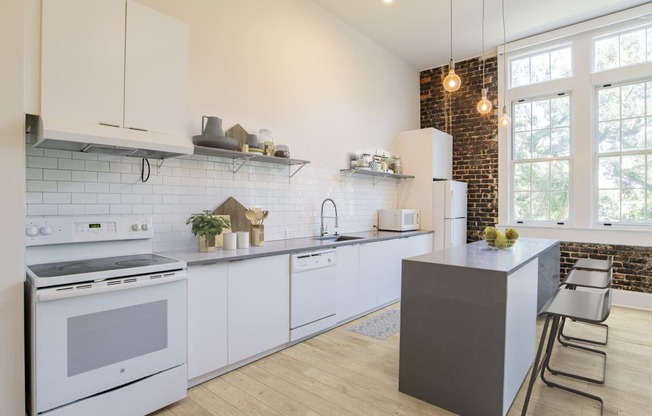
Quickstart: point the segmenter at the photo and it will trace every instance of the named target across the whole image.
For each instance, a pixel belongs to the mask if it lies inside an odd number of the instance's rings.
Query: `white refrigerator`
[[[436,181],[436,180],[432,182],[433,190],[433,226],[434,232],[433,249],[437,250],[466,244],[467,234],[467,184],[463,182],[447,180]]]

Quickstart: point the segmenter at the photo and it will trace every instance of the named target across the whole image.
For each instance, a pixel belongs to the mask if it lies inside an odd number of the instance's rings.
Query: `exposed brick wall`
[[[421,128],[433,127],[453,135],[453,179],[468,182],[468,223],[467,227],[468,241],[478,241],[484,227],[498,223],[498,164],[497,119],[500,108],[486,116],[480,116],[475,107],[481,96],[482,80],[482,61],[478,58],[456,63],[456,71],[462,79],[462,87],[452,94],[443,91],[442,82],[448,70],[447,66],[422,71],[420,75],[421,95]],[[561,243],[561,278],[565,277],[577,258],[605,258],[609,255],[614,255],[614,288],[652,294],[652,248],[566,242]],[[488,90],[488,97],[496,106],[497,90],[497,58],[486,59],[485,66],[485,86]]]
[[[456,71],[463,81],[459,90],[451,94],[443,89],[442,82],[448,71],[448,67],[435,68],[421,72],[421,128],[432,127],[450,133],[453,137],[453,179],[468,182],[468,220],[467,232],[469,241],[477,241],[480,237],[480,232],[488,225],[495,225],[498,221],[498,168],[497,115],[496,111],[484,116],[477,113],[476,106],[481,97],[482,81],[482,62],[479,58],[456,63]],[[485,86],[488,90],[488,99],[495,103],[497,96],[497,59],[493,57],[485,61]],[[453,112],[449,112],[451,105]]]

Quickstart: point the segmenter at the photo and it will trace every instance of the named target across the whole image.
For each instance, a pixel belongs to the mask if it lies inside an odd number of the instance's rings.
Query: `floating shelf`
[[[311,161],[269,156],[253,153],[245,153],[237,151],[194,145],[194,154],[227,158],[233,160],[233,173],[236,174],[247,162],[251,161],[290,166],[297,167],[294,171],[289,174],[290,178],[292,177],[307,164]]]
[[[371,176],[375,179],[374,184],[375,184],[381,179],[387,178],[400,179],[413,179],[415,176],[409,175],[397,174],[393,173],[363,169],[351,168],[353,169],[341,169],[340,172],[347,175],[347,177],[354,174],[358,175]]]

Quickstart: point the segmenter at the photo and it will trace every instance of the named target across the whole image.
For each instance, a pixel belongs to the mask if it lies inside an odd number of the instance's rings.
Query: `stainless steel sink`
[[[344,235],[325,235],[327,236],[315,237],[314,238],[314,239],[322,241],[335,242],[346,241],[362,239],[365,237],[350,236]]]

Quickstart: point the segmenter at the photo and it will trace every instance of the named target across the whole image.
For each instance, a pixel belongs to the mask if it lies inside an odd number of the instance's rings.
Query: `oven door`
[[[44,300],[35,293],[32,297],[32,359],[35,372],[33,397],[35,410],[39,413],[146,377],[185,363],[186,359],[186,271],[176,272],[176,278],[127,289],[102,291],[93,294]]]

